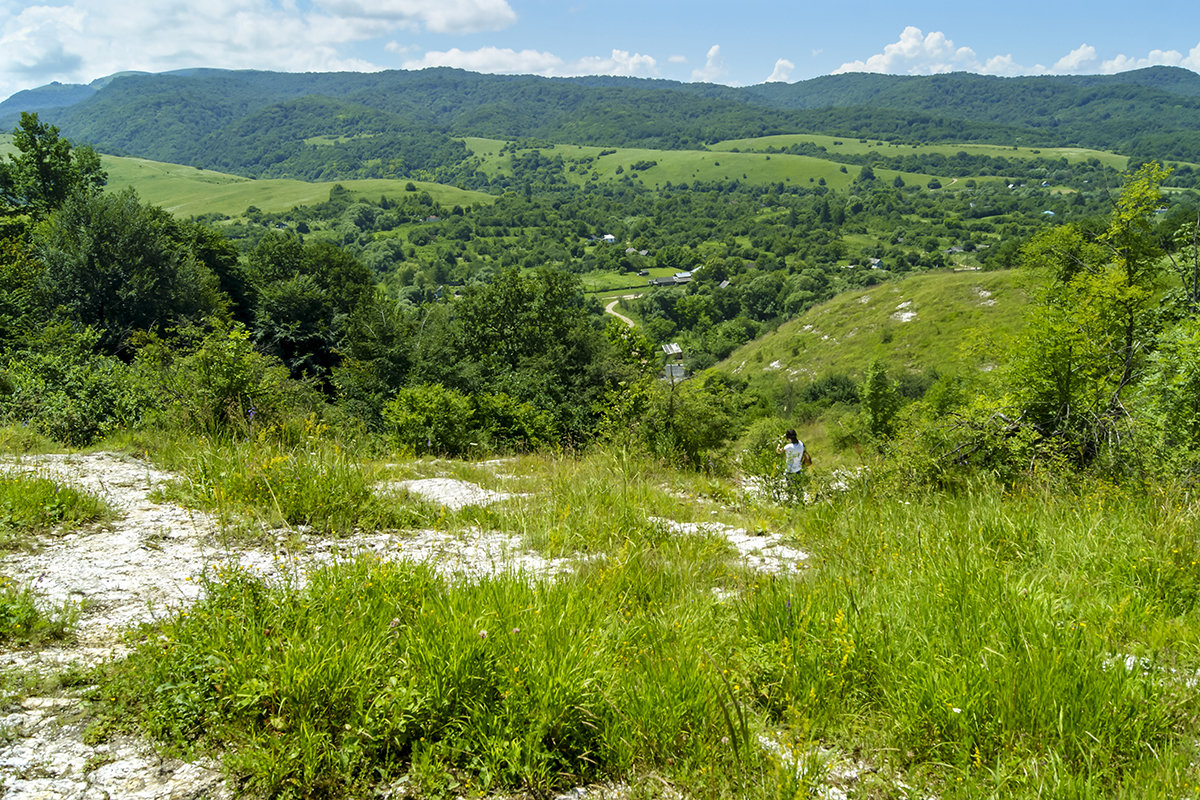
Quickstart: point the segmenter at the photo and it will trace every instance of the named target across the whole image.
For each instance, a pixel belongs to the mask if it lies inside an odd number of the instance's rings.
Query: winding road
[[[615,310],[618,303],[625,299],[635,299],[641,295],[627,295],[613,300],[605,306],[605,312],[621,320],[630,327],[635,327],[635,322],[631,319],[621,314]]]

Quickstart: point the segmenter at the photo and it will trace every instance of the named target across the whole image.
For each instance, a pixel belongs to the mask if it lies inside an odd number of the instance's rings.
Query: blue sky
[[[1200,4],[1178,0],[1161,0],[1145,7],[1103,0],[1082,4],[1011,0],[1005,3],[937,2],[766,2],[762,0],[259,0],[82,0],[29,3],[0,0],[0,97],[53,81],[82,83],[122,70],[160,71],[199,66],[297,71],[408,69],[445,65],[480,71],[548,75],[610,74],[746,85],[772,80],[795,81],[846,70],[918,75],[957,70],[999,75],[1110,73],[1153,64],[1170,64],[1200,71]]]

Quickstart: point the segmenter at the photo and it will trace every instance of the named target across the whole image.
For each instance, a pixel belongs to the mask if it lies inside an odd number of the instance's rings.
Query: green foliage
[[[1049,231],[1035,238],[1024,251],[1025,262],[1049,277],[1039,304],[1017,346],[1011,380],[1027,420],[1044,436],[1057,440],[1078,464],[1087,464],[1099,456],[1122,460],[1117,444],[1131,421],[1122,400],[1126,389],[1143,376],[1145,352],[1153,349],[1158,321],[1153,312],[1162,269],[1162,249],[1152,233],[1153,216],[1161,201],[1159,185],[1169,172],[1156,164],[1148,164],[1128,178],[1105,229],[1090,243],[1080,230],[1069,226]]]
[[[217,277],[180,242],[179,225],[162,209],[140,203],[132,189],[116,194],[73,194],[37,231],[33,249],[45,265],[42,282],[49,306],[61,306],[73,321],[95,328],[100,334],[100,347],[111,354],[124,352],[134,331],[161,331],[190,320],[195,321],[218,310],[222,302]]]
[[[110,513],[104,503],[94,496],[75,488],[36,474],[11,471],[0,471],[0,547],[8,550],[29,546],[32,535],[58,528],[73,528],[106,518]]]
[[[90,195],[98,193],[106,181],[106,175],[101,168],[98,155],[89,147],[73,148],[67,140],[60,137],[58,127],[40,122],[36,113],[22,113],[18,125],[13,132],[13,144],[18,152],[9,154],[7,160],[0,160],[0,217],[24,214],[36,221],[63,205],[74,191]]]
[[[862,413],[866,416],[867,429],[874,437],[887,438],[893,433],[895,417],[900,408],[902,401],[897,384],[889,378],[882,362],[876,359],[869,366],[860,392]]]
[[[265,237],[248,256],[249,274],[256,286],[257,300],[253,324],[254,341],[261,350],[280,359],[291,371],[293,377],[310,376],[322,381],[328,380],[330,372],[340,361],[336,349],[352,312],[361,307],[372,295],[370,273],[359,260],[328,242],[302,242],[296,235],[272,234]]]
[[[182,336],[185,340],[174,347],[161,340],[150,340],[139,349],[137,365],[152,380],[163,402],[158,407],[159,419],[165,424],[178,425],[188,431],[211,436],[252,436],[258,431],[282,424],[288,416],[307,413],[320,402],[308,393],[304,384],[288,381],[288,372],[278,361],[255,350],[244,327],[210,319],[211,328],[195,330]]]
[[[25,424],[47,437],[71,446],[82,447],[119,428],[136,426],[147,414],[153,399],[150,389],[134,370],[119,360],[99,352],[102,335],[89,328],[80,329],[62,322],[46,326],[23,347],[11,353],[0,365],[0,418],[12,423]]]
[[[47,610],[30,588],[17,585],[9,577],[0,575],[0,643],[10,646],[31,647],[70,638],[79,610],[69,602],[58,608]]]
[[[679,383],[667,385],[658,381],[652,386],[641,433],[650,452],[664,460],[706,470],[722,470],[725,462],[721,451],[737,435],[739,418],[747,403],[736,380],[711,370]]]
[[[473,427],[474,408],[469,397],[453,389],[449,389],[439,384],[426,384],[399,390],[395,397],[384,405],[383,416],[393,446],[413,452],[418,455],[461,455],[467,452]]]
[[[1200,453],[1200,321],[1191,319],[1184,322],[1159,342],[1159,346],[1152,358],[1151,367],[1144,388],[1150,408],[1152,426],[1158,440],[1156,444],[1164,454],[1178,454],[1186,458],[1190,470],[1194,470]]]

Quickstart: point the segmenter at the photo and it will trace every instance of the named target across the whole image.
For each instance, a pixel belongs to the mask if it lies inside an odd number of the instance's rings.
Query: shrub
[[[314,392],[301,383],[289,380],[289,371],[276,359],[254,350],[248,331],[242,325],[210,320],[211,329],[205,333],[191,332],[202,337],[196,344],[171,352],[161,340],[152,339],[139,353],[139,366],[153,374],[164,399],[166,421],[192,431],[210,435],[251,434],[256,430],[279,424],[290,413],[306,411],[318,402]]]
[[[398,448],[410,450],[419,455],[460,455],[466,452],[470,440],[473,412],[471,399],[458,391],[436,384],[424,385],[402,389],[384,406],[383,415],[392,444]]]
[[[152,405],[152,394],[135,371],[117,359],[97,352],[100,335],[89,328],[77,329],[65,323],[48,325],[26,349],[16,353],[0,366],[0,419],[27,424],[42,434],[70,446],[82,447],[121,427],[136,425]]]

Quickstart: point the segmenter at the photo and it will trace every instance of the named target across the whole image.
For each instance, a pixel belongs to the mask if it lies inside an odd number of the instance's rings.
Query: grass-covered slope
[[[928,273],[841,294],[734,352],[720,367],[756,383],[785,379],[805,383],[828,374],[845,374],[859,380],[873,360],[880,358],[891,372],[942,373],[990,368],[1000,359],[1004,339],[1017,328],[1027,301],[1018,272],[990,272]]]
[[[105,156],[102,163],[109,176],[108,187],[115,191],[132,185],[143,201],[161,206],[180,217],[216,213],[233,216],[243,214],[250,205],[267,212],[284,211],[298,205],[312,205],[327,201],[332,186],[339,184],[355,195],[376,200],[383,195],[398,196],[404,193],[409,182],[444,205],[469,205],[493,201],[493,197],[483,193],[430,182],[389,179],[370,179],[318,182],[283,179],[251,179],[209,170],[143,159]]]

